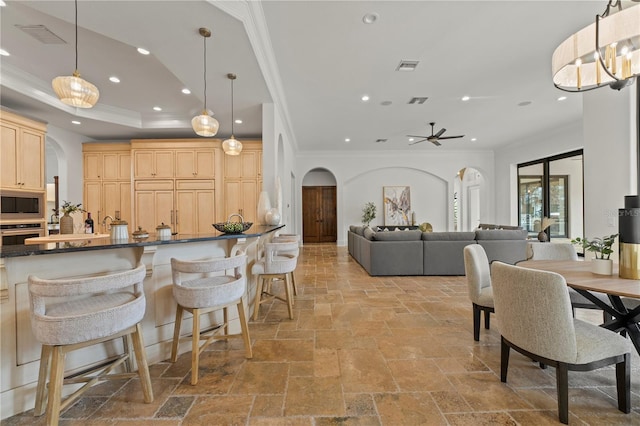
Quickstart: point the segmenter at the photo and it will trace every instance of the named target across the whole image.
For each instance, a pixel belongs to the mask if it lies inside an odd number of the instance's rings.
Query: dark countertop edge
[[[64,253],[101,250],[136,247],[152,246],[187,243],[244,238],[255,238],[275,231],[284,227],[286,225],[278,225],[274,226],[257,226],[262,229],[258,232],[250,233],[234,234],[214,233],[207,235],[173,235],[170,240],[145,240],[139,241],[131,238],[126,242],[113,242],[108,239],[99,239],[88,243],[88,245],[63,247],[59,246],[67,243],[53,243],[26,245],[6,246],[0,247],[0,258],[7,258]],[[51,244],[56,244],[56,248],[46,248]]]

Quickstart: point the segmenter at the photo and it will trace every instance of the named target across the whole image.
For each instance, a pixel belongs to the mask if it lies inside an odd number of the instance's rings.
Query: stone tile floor
[[[163,362],[150,366],[155,399],[152,404],[143,404],[139,380],[109,382],[96,386],[62,414],[61,425],[461,425],[535,425],[558,424],[554,368],[543,370],[526,358],[512,351],[507,385],[499,381],[500,355],[499,333],[494,323],[491,331],[481,330],[481,342],[473,342],[471,310],[464,277],[370,277],[348,254],[346,248],[329,245],[306,245],[301,251],[296,275],[299,293],[296,299],[294,320],[288,320],[285,304],[278,302],[262,306],[259,321],[250,324],[254,358],[246,361],[240,340],[212,345],[201,357],[200,380],[197,386],[190,386],[190,352],[183,353],[176,364]],[[634,353],[632,359],[632,413],[625,415],[616,409],[614,368],[607,368],[588,373],[570,372],[570,425],[640,425],[640,358]],[[2,421],[3,425],[42,425],[45,420],[26,413]],[[597,311],[578,310],[580,318],[597,323],[601,316]]]

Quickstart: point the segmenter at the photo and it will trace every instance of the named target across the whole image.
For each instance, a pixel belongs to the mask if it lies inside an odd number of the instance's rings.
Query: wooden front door
[[[336,186],[307,186],[302,188],[303,192],[303,243],[337,242],[337,224],[336,201]]]

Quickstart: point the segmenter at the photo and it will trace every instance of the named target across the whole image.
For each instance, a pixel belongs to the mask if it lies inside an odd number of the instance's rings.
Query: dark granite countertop
[[[255,225],[248,231],[241,234],[227,234],[215,231],[210,234],[180,234],[172,235],[170,239],[160,241],[154,233],[150,233],[148,238],[143,240],[138,240],[131,238],[127,241],[113,241],[107,238],[69,242],[7,246],[0,247],[0,258],[40,255],[96,250],[113,249],[118,248],[151,246],[217,240],[258,237],[282,228],[286,225],[267,226],[259,225]]]

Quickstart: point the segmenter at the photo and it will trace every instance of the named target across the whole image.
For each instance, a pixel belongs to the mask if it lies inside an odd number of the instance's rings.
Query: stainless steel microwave
[[[2,191],[0,194],[0,220],[33,219],[40,219],[45,217],[44,209],[46,208],[44,196],[44,193],[35,193],[12,191]]]

